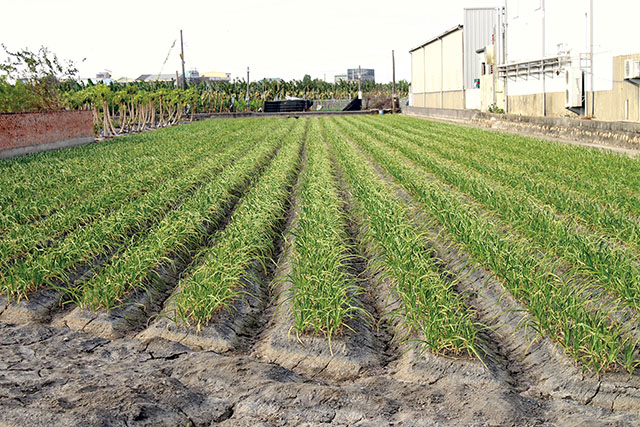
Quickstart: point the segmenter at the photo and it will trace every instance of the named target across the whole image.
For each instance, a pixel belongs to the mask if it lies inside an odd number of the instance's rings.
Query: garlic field
[[[163,339],[178,342],[193,350],[246,355],[307,377],[341,382],[382,374],[411,383],[429,384],[445,377],[449,381],[502,390],[537,401],[560,400],[611,410],[640,411],[640,162],[634,158],[524,137],[401,116],[360,116],[276,119],[223,119],[206,121],[124,137],[92,145],[0,162],[0,321],[9,324],[41,324],[80,331],[107,339]]]

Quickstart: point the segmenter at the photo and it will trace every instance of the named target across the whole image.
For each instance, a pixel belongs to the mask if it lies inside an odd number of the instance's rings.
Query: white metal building
[[[582,0],[547,1],[543,0],[505,0],[505,35],[507,40],[504,65],[500,67],[500,73],[507,85],[508,101],[508,110],[519,114],[560,116],[573,114],[583,114],[607,120],[640,120],[638,85],[624,76],[624,60],[632,58],[640,59],[640,55],[628,55],[640,51],[640,46],[633,34],[640,11],[640,3],[621,0],[598,1]]]
[[[501,9],[491,8],[471,8],[464,10],[464,23],[442,33],[410,51],[412,64],[411,98],[414,106],[437,108],[467,108],[480,109],[484,103],[499,102],[492,96],[483,95],[486,85],[493,87],[493,78],[482,78],[482,76],[491,74],[494,70],[487,61],[484,51],[489,49],[494,55],[502,49],[502,41],[497,32],[501,26]],[[477,53],[480,49],[484,53]]]
[[[436,108],[462,108],[488,110],[492,107],[523,115],[567,116],[582,114],[605,120],[640,120],[640,53],[640,46],[634,33],[640,13],[640,2],[620,0],[597,1],[593,0],[505,0],[505,8],[477,8],[464,10],[464,24],[434,38],[412,50],[412,105]]]

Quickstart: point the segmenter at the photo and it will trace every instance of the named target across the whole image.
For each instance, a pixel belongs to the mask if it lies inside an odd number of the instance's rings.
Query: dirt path
[[[418,425],[515,425],[632,423],[638,413],[610,410],[553,400],[538,401],[511,394],[484,393],[471,382],[453,387],[446,381],[424,384],[398,380],[387,374],[364,376],[354,381],[338,382],[309,379],[277,365],[241,355],[222,355],[212,352],[194,352],[179,344],[161,339],[145,342],[123,338],[110,341],[80,332],[38,324],[19,326],[0,323],[0,425],[205,425],[220,423],[228,425],[318,425],[328,423],[336,425],[384,425],[395,424]]]

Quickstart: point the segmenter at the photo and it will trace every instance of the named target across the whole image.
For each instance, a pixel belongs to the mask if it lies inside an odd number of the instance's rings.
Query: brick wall
[[[52,112],[14,113],[0,114],[0,151],[60,142],[68,140],[89,139],[94,137],[92,115],[91,111],[56,111]]]

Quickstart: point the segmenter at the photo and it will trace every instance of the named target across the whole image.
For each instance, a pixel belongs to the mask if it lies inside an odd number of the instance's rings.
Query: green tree
[[[36,53],[25,48],[17,51],[11,51],[2,43],[2,48],[6,56],[6,60],[0,64],[0,72],[4,73],[1,82],[0,112],[34,111],[45,110],[59,110],[66,107],[66,99],[61,82],[73,79],[77,73],[77,69],[73,61],[61,61],[56,54],[49,51],[46,47],[42,46]]]

